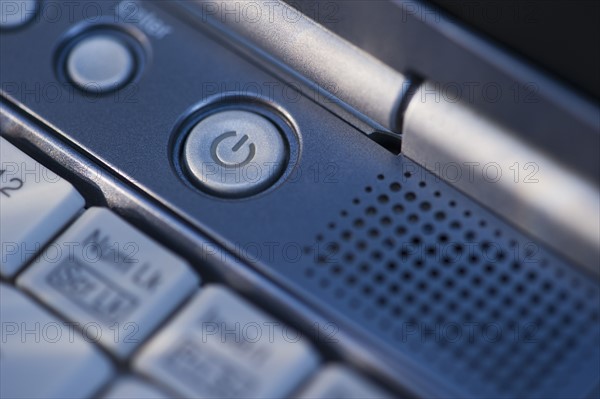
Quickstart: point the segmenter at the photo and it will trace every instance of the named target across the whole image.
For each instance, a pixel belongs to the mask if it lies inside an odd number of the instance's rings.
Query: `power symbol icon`
[[[183,148],[183,160],[186,172],[201,189],[215,195],[232,198],[238,198],[258,193],[271,185],[281,176],[287,164],[288,151],[285,140],[277,126],[264,116],[247,111],[237,110],[225,110],[210,115],[199,121],[189,132]]]
[[[215,163],[224,168],[237,168],[245,166],[253,160],[256,154],[256,147],[254,143],[249,143],[247,146],[247,155],[244,157],[240,157],[243,153],[241,150],[249,139],[248,135],[243,135],[238,141],[231,139],[237,137],[236,131],[229,131],[220,135],[213,140],[210,151],[211,157]]]

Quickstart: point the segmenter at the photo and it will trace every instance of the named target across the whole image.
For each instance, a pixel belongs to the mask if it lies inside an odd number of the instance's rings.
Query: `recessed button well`
[[[66,68],[68,75],[73,82],[84,90],[99,93],[118,89],[126,84],[133,74],[135,67],[135,59],[129,47],[118,36],[105,33],[98,33],[86,37],[79,41],[69,52],[66,62]]]
[[[229,197],[239,197],[254,194],[266,188],[278,178],[284,168],[287,158],[287,147],[277,127],[263,116],[247,111],[232,110],[219,112],[202,120],[193,127],[184,145],[184,164],[202,188],[214,194]]]

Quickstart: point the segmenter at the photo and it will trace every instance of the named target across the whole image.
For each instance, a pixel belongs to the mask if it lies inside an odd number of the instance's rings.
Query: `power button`
[[[254,194],[267,188],[281,175],[288,157],[287,148],[279,130],[272,122],[260,115],[246,111],[222,111],[200,121],[192,128],[185,142],[183,154],[185,165],[201,187],[214,194],[229,197],[240,197]]]

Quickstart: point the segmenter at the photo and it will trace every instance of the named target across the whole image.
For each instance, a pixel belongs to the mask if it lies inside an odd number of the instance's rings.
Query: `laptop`
[[[597,398],[600,394],[600,208],[599,191],[600,105],[598,41],[599,4],[586,1],[524,2],[413,0],[358,0],[248,1],[244,0],[104,1],[0,0],[0,339],[0,398]]]

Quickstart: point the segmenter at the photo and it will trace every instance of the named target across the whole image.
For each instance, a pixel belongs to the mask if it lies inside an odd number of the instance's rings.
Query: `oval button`
[[[38,0],[0,0],[0,29],[12,29],[20,27],[29,22],[35,15],[38,9]]]
[[[127,83],[134,71],[135,65],[134,56],[128,46],[117,37],[106,33],[97,33],[84,38],[77,43],[71,50],[67,58],[66,65],[67,72],[71,80],[81,88],[87,91],[100,93],[118,89]]]
[[[264,117],[248,111],[222,111],[200,121],[192,128],[184,145],[184,164],[203,189],[217,195],[229,197],[240,197],[254,194],[265,189],[281,175],[287,161],[287,147],[277,127],[270,121]]]

